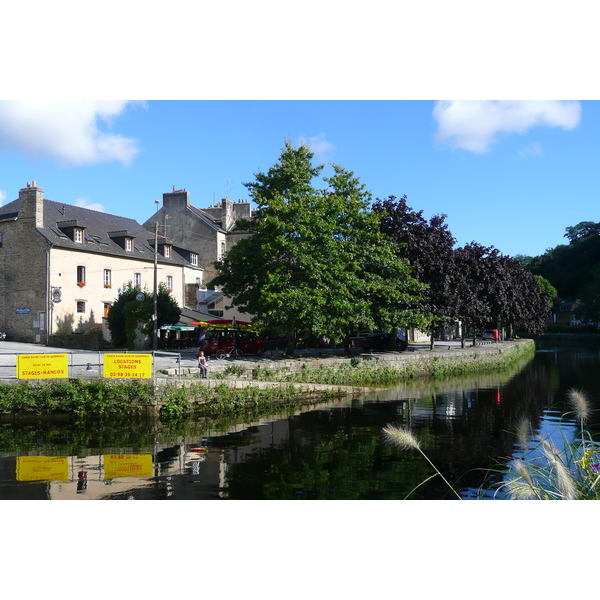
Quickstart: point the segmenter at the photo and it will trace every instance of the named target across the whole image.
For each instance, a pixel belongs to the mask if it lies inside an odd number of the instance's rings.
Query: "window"
[[[141,273],[134,273],[133,283],[134,287],[142,289],[141,288]]]
[[[165,245],[164,248],[164,255],[166,258],[170,258],[171,256],[171,246],[167,245]]]
[[[79,243],[83,243],[83,230],[79,228],[75,228],[74,231],[74,242]]]
[[[77,301],[76,305],[77,309],[77,313],[81,314],[85,313],[86,303],[85,301]]]
[[[109,269],[104,269],[103,274],[103,282],[104,288],[111,288],[111,278],[112,280],[111,274],[111,270]]]
[[[190,262],[192,265],[197,266],[198,264],[198,255],[194,253],[190,253]]]
[[[103,317],[107,318],[111,307],[111,304],[109,303],[104,303],[103,306]]]
[[[221,242],[220,253],[220,257],[218,258],[223,258],[223,257],[225,253],[225,242]]]
[[[173,290],[173,277],[171,276],[166,276],[166,286],[168,290],[172,292]]]
[[[80,287],[84,287],[86,283],[86,270],[85,266],[77,266],[77,285]]]
[[[125,250],[128,251],[132,251],[133,247],[133,242],[132,238],[125,238]]]

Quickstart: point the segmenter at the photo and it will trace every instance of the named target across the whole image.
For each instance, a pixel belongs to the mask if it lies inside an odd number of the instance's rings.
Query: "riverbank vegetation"
[[[136,422],[143,417],[158,416],[162,424],[172,424],[191,419],[209,419],[215,427],[220,422],[229,422],[233,417],[253,420],[276,412],[339,397],[340,393],[332,389],[307,393],[291,386],[264,389],[250,388],[233,389],[223,385],[209,388],[200,384],[191,384],[184,387],[168,385],[156,390],[151,383],[129,382],[116,382],[101,380],[71,380],[64,382],[37,384],[16,384],[0,385],[0,422],[13,423],[30,417],[49,418],[61,418],[84,424],[93,423],[95,428]]]
[[[270,369],[257,367],[252,370],[252,379],[258,381],[274,381],[355,386],[389,386],[421,377],[433,379],[439,379],[469,375],[492,373],[499,370],[511,369],[532,359],[535,352],[535,341],[528,340],[499,352],[480,352],[476,351],[464,353],[455,352],[449,355],[437,355],[430,353],[418,356],[401,357],[401,360],[364,361],[357,355],[348,361],[333,365],[319,365],[313,368],[305,363],[301,369],[295,371],[285,367]]]

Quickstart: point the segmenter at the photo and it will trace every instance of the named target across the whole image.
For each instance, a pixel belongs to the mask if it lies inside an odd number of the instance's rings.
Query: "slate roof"
[[[85,208],[43,199],[43,227],[37,229],[54,247],[67,248],[73,250],[150,261],[154,261],[154,233],[146,229],[135,220]],[[157,261],[163,264],[173,264],[191,266],[190,262],[185,258],[189,253],[175,246],[169,259],[159,252]],[[0,221],[14,220],[17,215],[19,207],[19,199],[0,207]],[[84,228],[85,240],[83,244],[75,242],[60,229],[69,227]],[[126,250],[117,242],[124,237],[133,237],[134,246],[131,252]],[[165,241],[164,237],[158,236],[160,240]]]
[[[196,216],[200,218],[204,222],[214,229],[223,233],[226,233],[226,231],[222,226],[221,219],[215,219],[201,209],[191,205],[188,205],[188,209]]]

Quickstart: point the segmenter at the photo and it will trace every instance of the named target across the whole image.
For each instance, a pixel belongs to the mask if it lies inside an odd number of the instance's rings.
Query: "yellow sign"
[[[17,355],[17,378],[21,379],[42,378],[68,378],[68,354],[41,354],[21,355]]]
[[[126,454],[124,455],[104,455],[104,467],[105,479],[110,479],[118,477],[151,477],[154,473],[151,454]]]
[[[68,480],[68,457],[24,456],[18,456],[16,466],[16,478],[18,481],[61,480],[61,481]]]
[[[104,354],[104,361],[103,376],[106,378],[152,378],[152,354],[142,354],[121,353],[117,354]]]

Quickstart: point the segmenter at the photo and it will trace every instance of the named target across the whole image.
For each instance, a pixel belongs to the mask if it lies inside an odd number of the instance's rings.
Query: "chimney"
[[[163,205],[164,209],[168,211],[170,209],[180,210],[184,209],[189,206],[189,193],[185,190],[175,190],[174,188],[173,192],[167,193],[163,193]]]
[[[35,180],[32,187],[27,182],[27,187],[19,190],[19,219],[32,222],[33,227],[43,227],[43,189],[36,186]]]
[[[225,230],[228,231],[232,228],[235,223],[235,219],[233,213],[233,205],[232,201],[227,198],[222,198],[221,206],[222,212],[222,225]]]

